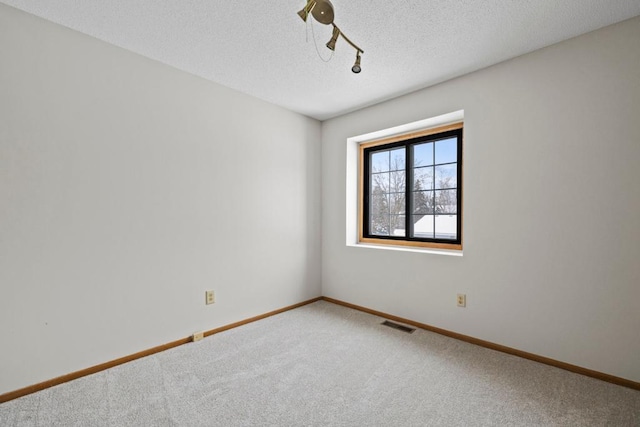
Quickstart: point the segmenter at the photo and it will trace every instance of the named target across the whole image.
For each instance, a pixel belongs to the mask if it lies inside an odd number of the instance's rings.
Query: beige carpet
[[[207,338],[200,342],[186,345],[0,405],[0,426],[416,426],[489,426],[496,425],[529,426],[640,426],[640,392],[479,347],[421,330],[409,334],[380,325],[383,319],[325,302],[319,302]]]

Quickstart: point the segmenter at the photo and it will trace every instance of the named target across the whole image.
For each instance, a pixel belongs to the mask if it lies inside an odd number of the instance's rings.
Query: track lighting
[[[360,63],[361,60],[360,51],[357,51],[357,55],[355,63],[352,68],[352,72],[357,74],[361,72],[361,68]]]
[[[298,12],[298,14],[305,23],[307,20],[308,14],[312,12],[312,11],[316,5],[316,1],[312,0],[309,0],[303,9]]]
[[[327,25],[331,24],[333,27],[333,31],[331,39],[325,46],[332,51],[334,52],[337,40],[340,36],[356,50],[357,57],[355,63],[352,68],[352,71],[357,74],[361,72],[361,68],[360,64],[361,60],[361,55],[365,52],[361,49],[345,36],[343,32],[334,24],[334,11],[332,3],[328,0],[308,0],[304,8],[297,13],[305,23],[310,13],[315,20],[323,24]]]
[[[335,50],[335,46],[338,38],[340,34],[340,30],[334,25],[332,38],[331,39],[326,45],[327,48],[333,51]]]

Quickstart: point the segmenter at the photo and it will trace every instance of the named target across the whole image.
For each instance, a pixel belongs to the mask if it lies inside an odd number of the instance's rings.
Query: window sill
[[[361,248],[374,249],[378,249],[396,251],[410,252],[428,254],[452,256],[463,257],[463,250],[452,250],[429,248],[423,247],[407,246],[391,245],[387,244],[381,245],[382,244],[360,243],[356,243],[354,244],[347,244],[347,246]]]

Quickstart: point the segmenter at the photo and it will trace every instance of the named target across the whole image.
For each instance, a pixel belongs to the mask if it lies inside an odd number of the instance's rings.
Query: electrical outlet
[[[206,297],[205,300],[206,305],[214,304],[215,302],[215,294],[213,290],[209,290],[211,291],[206,291],[205,296]]]
[[[466,307],[466,294],[457,294],[457,306],[460,307]]]
[[[192,341],[194,342],[202,340],[204,337],[204,332],[197,332],[192,335]]]

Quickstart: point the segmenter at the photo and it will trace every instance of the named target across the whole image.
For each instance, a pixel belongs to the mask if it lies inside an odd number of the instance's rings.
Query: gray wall
[[[190,335],[309,299],[320,295],[320,123],[316,121],[203,80],[0,4],[0,343],[0,394]],[[204,290],[215,289],[218,302],[212,306],[204,306]]]
[[[323,294],[331,297],[635,381],[640,381],[640,260],[640,18],[635,18],[448,82],[323,123],[323,199]],[[346,165],[347,138],[463,109],[465,114],[464,191],[464,257],[349,247],[345,245]],[[467,293],[467,308],[456,308],[456,293]]]

